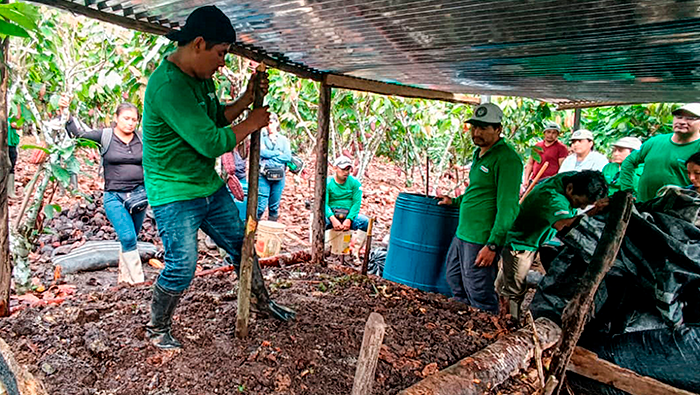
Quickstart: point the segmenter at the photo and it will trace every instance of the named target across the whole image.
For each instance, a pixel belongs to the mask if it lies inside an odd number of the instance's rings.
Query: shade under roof
[[[541,0],[490,1],[464,0],[265,0],[197,1],[156,0],[62,1],[40,0],[41,3],[84,7],[141,21],[156,26],[176,27],[183,25],[188,14],[198,6],[215,4],[231,18],[243,46],[290,64],[305,67],[320,73],[328,72],[367,79],[457,93],[506,95],[556,99],[560,102],[696,102],[700,85],[700,1],[648,0],[575,0],[563,1]]]

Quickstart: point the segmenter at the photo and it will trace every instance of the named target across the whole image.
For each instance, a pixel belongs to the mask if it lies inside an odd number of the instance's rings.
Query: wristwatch
[[[487,243],[486,246],[490,251],[495,252],[497,250],[498,246],[494,243]]]

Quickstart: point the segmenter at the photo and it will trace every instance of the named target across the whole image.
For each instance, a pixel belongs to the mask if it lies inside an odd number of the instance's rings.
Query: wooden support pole
[[[373,229],[375,218],[370,218],[367,231],[365,247],[365,255],[363,260],[362,271],[362,275],[367,275],[368,271],[368,266],[369,256],[371,249],[373,233]]]
[[[260,129],[251,134],[249,157],[248,189],[245,234],[241,255],[241,261],[239,275],[239,285],[237,307],[236,335],[239,339],[248,336],[248,329],[250,310],[250,299],[252,274],[255,256],[255,235],[257,227],[257,213],[260,155]],[[259,87],[259,81],[265,71],[265,66],[262,62],[257,70],[254,93],[253,108],[259,108],[263,106],[264,96]]]
[[[399,395],[481,395],[488,392],[505,381],[515,373],[528,367],[535,351],[532,328],[524,327],[501,338],[496,342],[449,367],[430,376],[399,393]],[[559,341],[561,334],[561,329],[552,321],[546,318],[539,318],[535,322],[538,338],[543,349],[551,348]]]
[[[596,354],[581,347],[576,347],[572,355],[568,366],[568,370],[580,375],[617,388],[633,395],[655,395],[659,394],[678,395],[693,395],[693,393],[666,384],[649,377],[641,375],[635,372],[599,358]]]
[[[9,38],[5,37],[0,45],[2,56],[0,60],[0,317],[6,317],[10,315],[10,290],[12,270],[12,265],[10,259],[9,236],[10,232],[9,223],[8,190],[7,190],[10,165],[8,153],[7,96],[8,73],[7,64],[7,59],[9,48]]]
[[[532,182],[527,189],[523,194],[519,200],[519,204],[522,204],[523,202],[527,196],[532,190],[536,186],[545,170],[549,167],[549,162],[544,162],[544,163],[540,169],[536,176],[532,181]]]
[[[372,390],[379,352],[382,344],[386,326],[383,318],[379,313],[372,312],[369,317],[366,324],[360,353],[357,364],[353,387],[351,395],[360,395],[371,394]]]
[[[574,111],[574,121],[573,130],[575,131],[581,128],[581,108],[576,108]]]
[[[324,255],[325,239],[324,241],[325,229],[325,203],[326,187],[328,167],[328,153],[330,122],[331,102],[331,88],[325,83],[320,83],[320,90],[318,116],[318,129],[315,147],[315,153],[316,163],[314,189],[312,234],[312,264],[325,265]]]
[[[630,193],[621,191],[614,194],[611,199],[607,221],[599,242],[588,266],[580,282],[579,289],[562,312],[562,338],[560,344],[554,353],[550,369],[551,375],[559,382],[553,391],[558,395],[564,383],[564,377],[567,366],[586,323],[593,305],[593,299],[601,282],[613,264],[622,242],[631,216],[633,205],[633,198]]]

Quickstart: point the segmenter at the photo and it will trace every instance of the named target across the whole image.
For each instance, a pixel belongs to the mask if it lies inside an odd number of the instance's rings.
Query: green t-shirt
[[[329,177],[327,181],[325,214],[329,219],[333,214],[333,208],[341,208],[350,210],[346,219],[354,220],[360,212],[362,195],[361,184],[358,180],[351,176],[350,175],[344,184],[338,184],[334,177]]]
[[[551,226],[557,221],[574,217],[576,211],[565,195],[565,187],[563,179],[577,172],[564,172],[556,175],[544,181],[536,186],[525,199],[521,205],[519,213],[507,235],[506,244],[511,246],[513,250],[518,251],[526,250],[531,251],[537,250],[540,246],[554,237],[556,230]]]
[[[493,243],[500,246],[504,244],[506,235],[518,212],[518,204],[519,190],[522,179],[523,165],[520,157],[511,146],[506,143],[504,139],[500,140],[479,158],[480,149],[476,150],[470,172],[470,184],[464,194],[453,200],[453,205],[459,206],[459,222],[456,235],[459,239],[472,243],[479,244]]]
[[[620,174],[620,169],[621,165],[617,163],[610,162],[603,168],[602,172],[604,176],[609,187],[609,196],[611,196],[616,192],[621,190],[620,181],[619,182]],[[644,168],[644,163],[638,166],[633,175],[633,189],[635,194],[637,193],[638,189],[639,180]]]
[[[236,147],[236,137],[224,115],[224,106],[217,101],[213,80],[197,80],[186,74],[166,58],[150,77],[145,94],[143,122],[143,157],[144,177],[150,205],[156,206],[174,202],[210,196],[223,186],[223,182],[214,169],[216,158]]]
[[[690,143],[678,144],[672,141],[673,134],[656,135],[645,142],[640,149],[631,153],[622,164],[619,182],[622,190],[634,190],[633,177],[635,168],[644,162],[644,170],[639,180],[638,197],[640,201],[646,201],[655,197],[658,190],[665,185],[674,185],[684,187],[690,184],[685,163],[692,154],[700,151],[700,139]]]
[[[13,147],[18,145],[20,141],[20,138],[18,134],[14,128],[13,129],[11,125],[12,121],[12,118],[8,118],[8,138],[7,136],[8,142],[7,141],[8,145]]]

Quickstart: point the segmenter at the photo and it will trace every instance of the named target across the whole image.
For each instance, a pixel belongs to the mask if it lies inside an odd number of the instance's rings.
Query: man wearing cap
[[[446,261],[447,281],[456,300],[494,314],[498,313],[498,298],[495,292],[494,283],[498,269],[497,265],[499,252],[504,243],[506,235],[518,212],[518,198],[523,168],[522,162],[515,150],[501,137],[503,112],[496,104],[486,103],[477,107],[472,117],[467,121],[471,126],[471,133],[474,144],[479,147],[475,152],[469,177],[469,186],[463,195],[453,199],[446,196],[439,196],[440,200],[439,204],[447,204],[459,207],[459,225],[448,252]]]
[[[332,228],[339,231],[348,230],[361,230],[366,232],[368,227],[369,219],[365,216],[359,213],[361,205],[362,194],[361,183],[350,174],[352,167],[352,162],[347,156],[340,156],[334,162],[335,175],[328,179],[326,191],[326,206],[325,210],[326,216],[326,229]]]
[[[569,155],[563,162],[559,170],[559,173],[571,171],[594,170],[601,171],[608,164],[608,160],[603,154],[593,151],[594,141],[593,133],[586,129],[579,129],[572,134],[571,141],[571,145],[573,150],[573,154]]]
[[[158,347],[164,349],[178,349],[182,346],[171,334],[171,322],[178,301],[193,279],[197,261],[197,234],[199,227],[228,253],[237,269],[240,263],[244,229],[235,205],[214,167],[216,158],[231,150],[252,132],[268,124],[269,116],[267,108],[254,109],[246,119],[236,124],[231,123],[253,102],[253,88],[251,82],[243,95],[233,103],[225,106],[218,103],[212,76],[225,63],[224,58],[236,37],[230,20],[215,6],[206,6],[194,10],[181,30],[171,32],[166,36],[179,44],[176,51],[168,55],[150,77],[145,94],[143,124],[143,166],[148,198],[153,210],[165,252],[165,265],[153,287],[150,322],[147,326],[148,337]],[[252,290],[258,301],[257,307],[282,319],[290,319],[294,313],[269,301],[258,263],[254,262]],[[268,84],[266,74],[257,77],[263,92],[267,92]]]
[[[644,169],[639,181],[637,198],[641,201],[646,201],[655,197],[658,190],[665,185],[674,185],[684,187],[690,183],[685,163],[689,157],[700,150],[700,103],[689,103],[672,112],[673,116],[673,133],[654,136],[643,143],[639,150],[631,153],[622,164],[619,181],[622,190],[634,190],[634,171],[640,164],[644,164]]]
[[[559,125],[555,122],[546,122],[543,141],[539,142],[535,145],[541,158],[537,162],[532,156],[527,162],[524,172],[524,185],[527,186],[537,175],[544,164],[549,163],[547,167],[540,178],[540,181],[557,174],[563,161],[568,155],[568,150],[566,146],[558,141],[561,129]]]
[[[620,190],[619,177],[621,163],[634,151],[639,149],[643,143],[637,137],[625,137],[618,140],[613,146],[612,161],[605,166],[602,171],[607,183],[609,187],[609,194],[611,195]],[[638,167],[635,171],[633,182],[633,188],[636,193],[637,190],[638,182],[643,170],[643,165]]]

